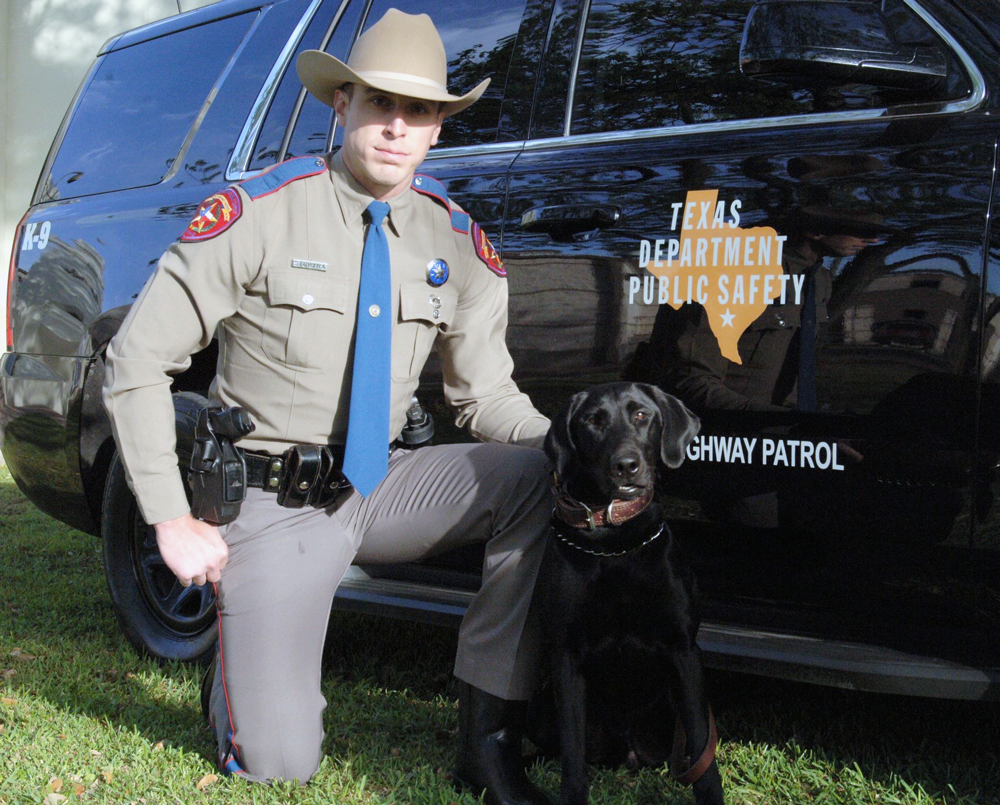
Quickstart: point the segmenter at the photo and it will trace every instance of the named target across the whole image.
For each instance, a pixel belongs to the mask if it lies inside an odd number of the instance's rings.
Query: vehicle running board
[[[744,627],[703,622],[697,638],[706,666],[717,669],[871,692],[953,699],[1000,700],[1000,669],[983,669],[931,657],[916,655],[876,645],[763,631]],[[373,578],[356,566],[351,568],[338,589],[334,603],[335,609],[381,615],[457,627],[474,595],[474,591],[384,578]]]

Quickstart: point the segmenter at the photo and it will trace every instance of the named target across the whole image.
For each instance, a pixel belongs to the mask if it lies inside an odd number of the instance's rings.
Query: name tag
[[[323,262],[318,262],[296,259],[291,259],[291,266],[295,268],[300,268],[318,271],[327,271],[327,263]]]

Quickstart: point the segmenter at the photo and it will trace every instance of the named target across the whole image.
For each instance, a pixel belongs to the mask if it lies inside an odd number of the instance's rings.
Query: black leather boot
[[[458,765],[454,775],[456,785],[478,794],[483,791],[485,805],[551,805],[551,800],[527,779],[521,749],[527,702],[507,701],[494,696],[464,682],[460,682],[459,703],[459,742]]]

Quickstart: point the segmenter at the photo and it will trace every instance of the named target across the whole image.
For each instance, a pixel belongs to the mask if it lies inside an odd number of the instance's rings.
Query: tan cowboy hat
[[[480,97],[491,80],[487,78],[465,95],[455,96],[447,92],[447,60],[442,40],[429,16],[425,14],[412,15],[390,8],[382,18],[357,39],[346,64],[333,56],[317,50],[306,50],[297,58],[297,72],[303,84],[318,99],[332,107],[336,90],[346,83],[354,83],[405,96],[441,102],[446,115],[451,115],[468,107]]]
[[[882,214],[868,210],[817,205],[803,207],[798,213],[798,223],[804,231],[822,235],[851,235],[863,238],[872,238],[900,233],[900,227],[886,223]]]

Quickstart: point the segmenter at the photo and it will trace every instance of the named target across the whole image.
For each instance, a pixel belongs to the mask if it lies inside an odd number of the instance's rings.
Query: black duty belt
[[[257,488],[276,493],[278,504],[291,508],[299,508],[309,505],[321,508],[336,504],[352,486],[342,473],[343,459],[343,450],[342,446],[308,445],[295,445],[280,456],[244,451],[247,470],[247,486]]]

